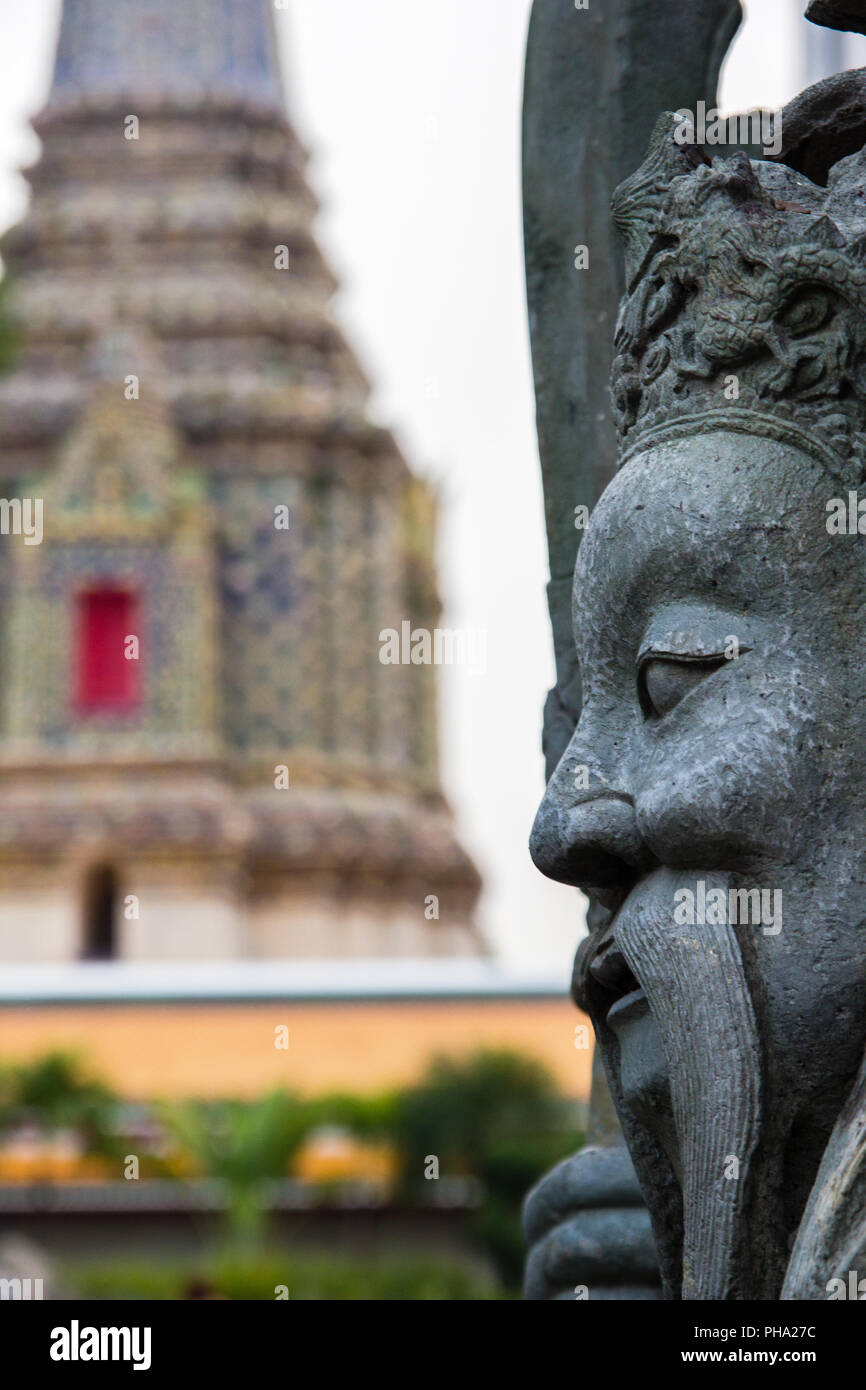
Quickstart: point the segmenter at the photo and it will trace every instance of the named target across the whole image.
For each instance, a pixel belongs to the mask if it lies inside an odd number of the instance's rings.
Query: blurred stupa
[[[457,839],[438,781],[434,670],[429,666],[380,664],[380,630],[437,626],[432,494],[410,472],[391,435],[366,418],[367,384],[328,307],[335,283],[317,248],[303,150],[286,118],[269,0],[65,0],[51,94],[35,125],[43,143],[27,217],[4,238],[7,313],[19,338],[14,364],[0,381],[0,496],[43,505],[43,543],[11,533],[0,539],[0,959],[26,961],[465,954],[482,950],[471,919],[480,881]],[[2,517],[14,531],[15,505]]]

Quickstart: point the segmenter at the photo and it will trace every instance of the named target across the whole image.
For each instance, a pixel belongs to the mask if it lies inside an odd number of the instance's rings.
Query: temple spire
[[[438,790],[435,666],[396,669],[380,660],[378,633],[402,622],[431,631],[439,617],[433,560],[433,504],[392,439],[367,413],[368,384],[330,305],[336,283],[316,243],[303,151],[283,108],[271,0],[66,0],[49,105],[34,123],[43,148],[29,175],[33,196],[26,218],[2,238],[17,356],[0,381],[0,479],[5,497],[45,499],[45,544],[0,547],[0,958],[75,959],[102,939],[103,902],[91,884],[109,882],[155,906],[137,935],[119,922],[119,888],[104,912],[115,915],[117,951],[141,959],[278,956],[476,954],[483,947],[472,917],[480,883]],[[45,933],[30,932],[31,908],[19,908],[16,864],[35,862],[33,900]],[[133,680],[121,637],[143,635]],[[45,793],[27,802],[32,769],[46,766]],[[276,789],[274,767],[291,765],[291,787]],[[444,917],[424,916],[428,885]]]
[[[271,4],[264,0],[137,0],[134,5],[118,5],[115,0],[65,0],[48,108],[108,103],[118,100],[132,109],[166,102],[182,104],[242,104],[247,108],[285,111]]]

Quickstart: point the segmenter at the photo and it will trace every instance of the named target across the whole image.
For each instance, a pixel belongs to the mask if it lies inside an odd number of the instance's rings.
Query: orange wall
[[[535,1056],[547,1064],[566,1093],[585,1100],[589,1094],[591,1050],[575,1046],[575,1028],[588,1022],[567,1000],[473,1000],[416,1002],[236,1003],[0,1007],[0,1062],[29,1058],[59,1047],[80,1053],[90,1066],[129,1098],[194,1095],[251,1095],[278,1084],[309,1093],[341,1089],[366,1093],[414,1080],[435,1053],[465,1054],[481,1047],[506,1047]],[[275,1027],[289,1027],[289,1048],[280,1051],[274,1045]]]

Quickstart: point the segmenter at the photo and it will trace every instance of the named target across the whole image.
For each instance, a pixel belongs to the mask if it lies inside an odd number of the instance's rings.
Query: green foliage
[[[87,1074],[78,1058],[71,1054],[57,1051],[33,1061],[5,1067],[0,1074],[0,1131],[26,1123],[34,1124],[44,1131],[74,1129],[82,1136],[85,1153],[115,1158],[122,1148],[118,1134],[119,1100],[107,1086]]]
[[[422,1082],[404,1093],[397,1108],[394,1135],[401,1158],[403,1185],[410,1192],[423,1185],[424,1161],[429,1154],[438,1156],[440,1177],[467,1174],[481,1178],[483,1195],[475,1220],[475,1233],[508,1288],[518,1286],[525,1254],[519,1215],[524,1194],[544,1171],[580,1146],[582,1137],[573,1126],[570,1107],[558,1091],[552,1077],[540,1063],[508,1051],[483,1051],[466,1060],[436,1059]]]
[[[333,1093],[304,1101],[308,1132],[323,1126],[334,1125],[347,1129],[359,1139],[368,1142],[387,1141],[394,1136],[397,1111],[402,1097],[394,1091],[370,1096],[361,1096],[342,1093]]]
[[[576,1151],[583,1144],[583,1136],[571,1128],[562,1133],[535,1136],[530,1134],[496,1141],[477,1159],[477,1171],[483,1182],[484,1197],[475,1218],[475,1233],[482,1246],[486,1249],[506,1287],[513,1289],[519,1288],[526,1253],[521,1224],[522,1200],[540,1176],[563,1158]]]
[[[436,1058],[420,1082],[403,1090],[370,1097],[334,1094],[308,1100],[280,1090],[256,1100],[193,1101],[155,1106],[155,1113],[175,1150],[198,1174],[223,1183],[227,1202],[225,1233],[233,1270],[248,1269],[252,1252],[262,1249],[268,1206],[268,1183],[285,1176],[293,1158],[310,1132],[324,1125],[340,1125],[363,1141],[386,1143],[397,1152],[402,1195],[409,1200],[434,1198],[436,1188],[424,1177],[427,1155],[438,1157],[440,1178],[473,1177],[481,1181],[481,1201],[473,1219],[476,1238],[508,1290],[518,1287],[524,1255],[519,1213],[526,1190],[556,1161],[579,1148],[583,1139],[574,1128],[571,1108],[543,1065],[509,1051],[484,1051],[466,1059]],[[108,1088],[88,1076],[74,1057],[56,1052],[34,1062],[0,1069],[0,1129],[29,1120],[45,1129],[74,1128],[83,1133],[88,1152],[116,1156],[120,1149],[119,1103]],[[360,1279],[344,1261],[305,1262],[299,1288],[356,1287]],[[451,1276],[425,1264],[400,1275],[412,1289],[452,1287]],[[298,1293],[297,1297],[478,1297],[477,1293],[434,1293]],[[399,1287],[398,1276],[365,1260],[361,1263],[370,1287]],[[233,1296],[274,1297],[272,1293]],[[150,1158],[151,1172],[160,1165]]]
[[[425,1155],[437,1154],[442,1172],[477,1174],[479,1161],[502,1141],[561,1134],[568,1124],[568,1109],[547,1069],[535,1061],[507,1051],[482,1051],[465,1060],[436,1058],[422,1082],[404,1092],[396,1108],[393,1133],[401,1154],[404,1178],[409,1184],[421,1178]]]
[[[324,1256],[302,1253],[261,1252],[254,1259],[220,1256],[203,1263],[134,1261],[69,1264],[62,1270],[65,1284],[86,1299],[181,1299],[196,1296],[222,1297],[233,1300],[274,1300],[277,1287],[286,1286],[290,1300],[492,1300],[499,1295],[489,1280],[464,1262],[445,1259],[414,1259],[403,1256]]]
[[[163,1124],[204,1175],[224,1183],[227,1195],[228,1235],[233,1242],[245,1246],[254,1244],[261,1236],[266,1214],[266,1182],[285,1176],[289,1160],[301,1144],[310,1126],[306,1107],[287,1091],[276,1091],[259,1100],[247,1103],[238,1101],[198,1102],[160,1106],[159,1113]]]
[[[21,327],[9,310],[9,304],[12,280],[8,271],[0,282],[0,376],[12,370],[18,360],[22,339]]]
[[[300,1144],[309,1126],[309,1120],[304,1106],[290,1093],[277,1090],[257,1101],[247,1102],[232,1100],[161,1105],[158,1112],[167,1129],[200,1164],[208,1175],[232,1181],[246,1181],[281,1177],[285,1174],[287,1162]]]

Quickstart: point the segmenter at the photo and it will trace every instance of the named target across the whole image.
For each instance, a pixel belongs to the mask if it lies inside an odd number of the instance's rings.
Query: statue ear
[[[837,1297],[860,1298],[859,1281],[863,1278],[863,1296],[866,1297],[866,1061],[864,1057],[857,1080],[837,1120],[812,1189],[792,1251],[781,1295],[782,1300],[826,1300],[830,1294],[832,1280],[841,1280],[845,1291]]]

